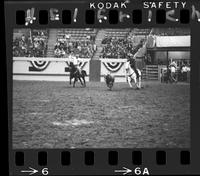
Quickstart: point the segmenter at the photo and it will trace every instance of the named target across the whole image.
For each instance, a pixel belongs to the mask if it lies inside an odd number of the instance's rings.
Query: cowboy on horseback
[[[127,61],[131,63],[130,64],[131,67],[134,71],[136,74],[138,80],[139,76],[138,70],[136,66],[136,60],[134,56],[130,53],[128,55]]]
[[[125,71],[126,69],[125,74],[125,76],[126,80],[131,88],[133,87],[132,84],[132,82],[134,82],[138,90],[139,89],[141,88],[141,72],[138,68],[137,71],[137,72],[135,71],[134,70],[131,66],[130,63],[130,61],[127,61],[125,64]],[[139,76],[138,79],[136,74],[137,73],[138,71]]]
[[[68,57],[71,59],[74,66],[77,70],[77,71],[80,75],[81,71],[80,64],[78,57],[78,55],[75,56],[73,52],[72,52],[70,56]]]
[[[79,56],[75,56],[72,52],[72,55],[71,53],[69,57],[70,61],[69,67],[70,77],[70,84],[71,86],[71,81],[74,77],[74,80],[73,87],[75,87],[75,83],[79,80],[84,87],[86,86],[85,76],[87,76],[87,75],[86,71],[81,69],[80,64],[78,57]]]

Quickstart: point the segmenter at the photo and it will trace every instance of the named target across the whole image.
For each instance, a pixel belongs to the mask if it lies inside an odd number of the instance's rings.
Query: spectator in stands
[[[46,42],[45,37],[46,39],[46,34],[43,30],[40,34],[39,30],[38,32],[33,32],[33,35],[27,36],[26,36],[23,34],[20,39],[15,39],[13,43],[13,52],[14,56],[29,57],[44,57],[46,50],[47,45]]]
[[[25,35],[23,35],[22,34],[21,39],[19,42],[19,46],[20,50],[21,50],[20,55],[24,55],[25,56],[27,52],[27,45]]]
[[[61,48],[60,53],[60,57],[64,57],[66,53],[65,52],[63,48]]]
[[[94,44],[92,40],[91,39],[91,35],[90,37],[86,37],[86,41],[72,41],[71,38],[68,42],[63,40],[61,37],[61,39],[57,39],[57,42],[54,48],[55,51],[58,48],[64,53],[68,55],[69,55],[73,52],[79,53],[80,56],[84,58],[89,58],[93,56],[94,50],[93,46]],[[57,57],[62,57],[63,54],[59,55],[57,54]],[[65,40],[66,39],[66,35],[64,35]],[[56,53],[58,53],[58,50],[54,52]]]
[[[65,34],[64,36],[66,40],[70,39],[70,35],[69,34]]]
[[[134,55],[143,45],[144,44],[144,40],[141,40],[138,45],[135,46],[133,41],[127,37],[128,38],[122,39],[119,38],[119,39],[111,37],[112,38],[105,38],[101,43],[106,45],[104,46],[101,54],[101,57],[106,58],[125,58],[127,53],[128,52],[129,52]]]
[[[92,38],[90,37],[92,36],[88,35],[87,34],[86,39],[90,40]]]
[[[20,43],[21,41],[24,45],[26,42],[26,38],[24,34],[21,36],[21,40]]]
[[[55,58],[56,57],[60,57],[61,56],[61,52],[59,48],[56,48],[54,51]]]

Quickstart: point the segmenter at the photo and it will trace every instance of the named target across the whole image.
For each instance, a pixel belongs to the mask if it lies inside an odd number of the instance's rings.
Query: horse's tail
[[[85,76],[87,76],[87,72],[84,70],[82,70],[82,74]]]

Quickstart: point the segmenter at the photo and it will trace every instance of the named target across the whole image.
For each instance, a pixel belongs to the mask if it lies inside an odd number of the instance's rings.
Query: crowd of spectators
[[[89,36],[86,36],[85,40],[76,40],[72,39],[70,35],[65,34],[63,37],[64,38],[58,38],[54,48],[54,56],[57,57],[66,57],[72,53],[76,54],[77,55],[81,58],[91,58],[96,50],[97,49],[93,38]]]
[[[100,56],[102,58],[126,58],[127,54],[130,53],[134,55],[143,45],[144,41],[142,38],[138,44],[137,42],[137,44],[130,39],[128,38],[105,38],[102,42],[103,46],[104,44],[102,52]]]
[[[23,57],[46,57],[48,35],[47,30],[31,30],[30,33],[23,34],[23,35],[14,39],[13,44],[13,56],[18,57],[16,56]],[[80,39],[75,39],[69,34],[65,34],[58,38],[54,47],[54,57],[66,57],[72,53],[78,54],[82,58],[91,58],[94,54],[97,49],[95,42],[95,35],[90,35],[84,36],[85,38]],[[102,40],[102,44],[103,48],[100,57],[103,58],[125,58],[128,53],[135,54],[138,50],[138,49],[142,47],[145,40],[138,37],[140,36],[136,37],[134,30],[128,36],[124,38],[110,37],[108,36]],[[182,29],[178,28],[175,30],[174,28],[158,29],[156,28],[152,30],[152,34],[148,38],[147,47],[153,47],[155,44],[153,36],[156,35],[162,36],[165,35],[185,35],[189,34],[189,29]],[[137,39],[139,41],[134,41]]]
[[[13,56],[16,57],[44,57],[46,53],[47,47],[47,31],[31,31],[29,35],[25,35],[23,33],[22,36],[14,39],[13,44]]]

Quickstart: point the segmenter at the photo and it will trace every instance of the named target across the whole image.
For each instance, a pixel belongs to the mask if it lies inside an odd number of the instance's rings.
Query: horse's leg
[[[71,85],[71,81],[73,77],[72,78],[72,74],[71,71],[69,77],[70,81],[70,85]]]
[[[137,89],[138,89],[138,85],[137,76],[136,74],[132,76],[132,78],[135,84]]]
[[[74,79],[73,87],[75,87],[75,84],[77,80],[76,76]]]
[[[140,86],[138,87],[142,88],[142,84],[141,86],[142,82],[142,79],[140,78],[142,78],[140,74],[139,80]]]
[[[82,69],[80,77],[82,78],[84,87],[86,87],[86,81],[85,80],[86,72],[83,70]]]
[[[70,86],[71,84],[71,80],[72,78],[70,74],[70,76]]]
[[[80,75],[78,78],[80,81],[81,85],[83,85]]]
[[[139,76],[138,81],[138,88],[141,89],[141,76]]]
[[[86,86],[85,76],[83,74],[82,78],[84,83],[85,88]]]
[[[133,87],[131,83],[131,79],[132,78],[128,77],[128,83],[131,88]]]
[[[138,71],[139,75],[138,80],[138,88],[141,89],[141,73],[139,69]]]

